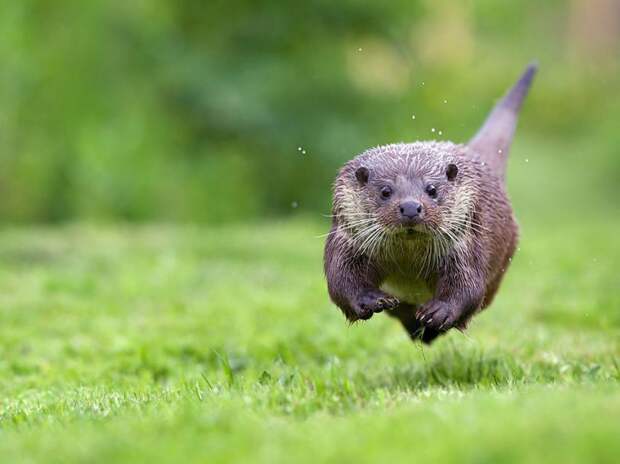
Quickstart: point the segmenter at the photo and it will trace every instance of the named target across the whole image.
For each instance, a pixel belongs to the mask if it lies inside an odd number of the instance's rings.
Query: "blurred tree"
[[[575,137],[597,131],[607,134],[617,130],[582,117],[594,106],[610,121],[618,115],[618,59],[608,59],[604,67],[583,54],[577,59],[592,66],[578,66],[563,53],[570,43],[581,3],[520,1],[502,2],[483,0],[463,3],[397,0],[392,2],[314,0],[297,4],[272,0],[259,4],[247,0],[122,2],[63,0],[25,0],[0,4],[0,55],[4,67],[0,77],[0,218],[4,221],[57,221],[83,218],[203,221],[244,220],[301,211],[328,212],[329,186],[340,164],[368,146],[405,139],[431,138],[431,127],[443,129],[443,137],[464,141],[478,126],[492,102],[529,59],[536,56],[544,63],[545,75],[532,99],[538,100],[521,128],[525,133]],[[601,163],[609,163],[612,144],[602,147]]]

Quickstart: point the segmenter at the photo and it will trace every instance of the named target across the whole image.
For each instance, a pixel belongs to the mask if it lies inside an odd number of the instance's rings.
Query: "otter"
[[[351,322],[368,319],[383,311],[399,320],[411,338],[428,344],[452,328],[464,330],[473,315],[490,305],[514,254],[518,239],[518,228],[506,190],[505,175],[507,158],[516,127],[519,112],[537,69],[536,64],[530,64],[517,82],[495,106],[478,132],[466,145],[445,141],[423,141],[385,145],[369,149],[345,164],[337,176],[333,191],[332,225],[325,244],[324,267],[330,298]]]

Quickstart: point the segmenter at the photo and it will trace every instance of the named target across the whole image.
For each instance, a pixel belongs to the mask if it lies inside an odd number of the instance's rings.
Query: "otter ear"
[[[450,181],[454,180],[458,173],[458,167],[454,164],[450,163],[447,167],[446,172],[447,179]]]
[[[366,167],[362,166],[363,167],[360,167],[356,170],[355,175],[358,181],[361,185],[365,185],[368,181],[369,177],[369,171]]]

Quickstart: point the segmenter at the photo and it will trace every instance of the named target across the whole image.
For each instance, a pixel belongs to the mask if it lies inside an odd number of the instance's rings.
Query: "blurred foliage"
[[[241,220],[302,212],[328,212],[329,187],[339,165],[366,147],[394,141],[432,138],[431,128],[441,129],[445,138],[463,142],[476,130],[493,102],[510,85],[527,62],[537,57],[542,69],[527,105],[518,136],[526,140],[543,140],[555,150],[529,154],[533,160],[572,150],[570,182],[586,171],[589,203],[616,196],[620,173],[619,31],[617,1],[497,1],[482,0],[463,2],[404,0],[389,2],[315,0],[301,3],[278,1],[132,1],[24,0],[0,5],[0,99],[0,220],[7,222],[54,221],[86,219],[213,221]],[[564,160],[549,165],[542,178],[555,174]],[[511,180],[519,185],[527,181],[528,172]]]

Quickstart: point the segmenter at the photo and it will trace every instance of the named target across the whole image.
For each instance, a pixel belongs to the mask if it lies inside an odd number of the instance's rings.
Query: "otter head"
[[[358,194],[362,197],[365,208],[374,218],[373,222],[383,228],[386,233],[411,237],[421,234],[432,234],[444,231],[453,213],[457,195],[457,183],[459,176],[459,167],[455,161],[436,159],[431,163],[426,163],[414,156],[393,158],[394,162],[380,163],[365,163],[363,158],[353,172],[358,186]]]

